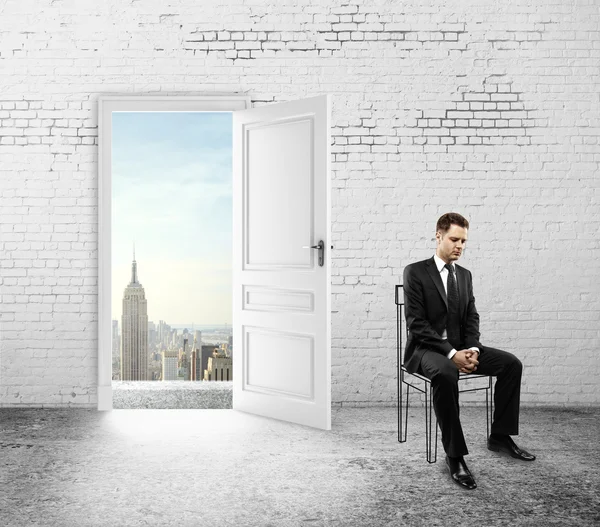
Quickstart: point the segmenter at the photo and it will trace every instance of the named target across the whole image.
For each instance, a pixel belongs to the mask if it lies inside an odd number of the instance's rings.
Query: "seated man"
[[[494,416],[490,436],[487,441],[488,450],[503,451],[520,460],[533,461],[535,457],[517,446],[510,436],[518,434],[520,390],[522,363],[511,353],[482,345],[479,341],[479,316],[475,306],[471,272],[455,263],[460,257],[467,241],[469,223],[462,215],[448,212],[438,219],[436,230],[437,250],[432,258],[411,264],[404,271],[405,316],[409,333],[405,350],[404,363],[408,372],[417,372],[432,380],[433,404],[442,435],[442,442],[447,456],[446,461],[453,480],[464,488],[473,489],[477,486],[464,460],[468,452],[459,418],[458,383],[459,372],[497,376],[494,398]]]

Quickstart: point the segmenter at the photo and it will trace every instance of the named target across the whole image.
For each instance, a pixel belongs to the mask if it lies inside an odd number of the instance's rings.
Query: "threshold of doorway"
[[[233,381],[112,381],[113,397],[113,409],[232,409]]]

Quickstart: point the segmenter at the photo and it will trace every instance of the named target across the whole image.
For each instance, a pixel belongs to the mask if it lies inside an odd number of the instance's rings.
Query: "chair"
[[[404,305],[403,298],[403,285],[395,285],[395,295],[397,326],[397,371],[398,435],[398,441],[403,444],[407,439],[407,431],[410,387],[425,395],[425,424],[426,458],[429,463],[435,463],[437,459],[437,445],[438,433],[437,418],[435,422],[435,441],[432,446],[433,405],[431,380],[417,373],[409,373],[401,362],[402,342],[402,313]],[[482,378],[486,380],[486,384],[476,388],[459,389],[459,393],[479,391],[486,390],[486,415],[487,437],[490,433],[490,423],[492,419],[493,405],[493,398],[492,377],[480,374],[469,374],[459,373],[459,381]],[[402,384],[406,384],[406,404],[404,420],[404,434],[402,434],[402,421],[403,417],[402,400]],[[408,327],[406,331],[407,337],[409,332]],[[418,381],[419,385],[413,384]]]

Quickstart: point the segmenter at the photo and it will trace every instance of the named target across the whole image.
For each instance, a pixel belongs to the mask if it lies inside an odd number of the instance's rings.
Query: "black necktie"
[[[446,328],[448,341],[457,349],[460,349],[461,340],[460,335],[459,297],[458,289],[453,267],[449,263],[444,266],[448,270],[447,291],[448,309],[447,326]]]

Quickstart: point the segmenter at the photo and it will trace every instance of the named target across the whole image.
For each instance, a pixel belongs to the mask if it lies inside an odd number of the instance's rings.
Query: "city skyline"
[[[112,320],[112,379],[124,381],[228,381],[232,379],[232,341],[231,326],[227,325],[220,329],[213,327],[204,332],[193,325],[191,330],[171,327],[166,321],[161,320],[156,324],[147,318],[147,303],[144,289],[137,276],[137,261],[132,260],[131,279],[123,295],[123,312],[120,329],[118,320]]]
[[[112,164],[112,318],[120,321],[122,295],[129,281],[134,245],[139,279],[146,292],[149,320],[172,320],[178,325],[231,325],[231,231],[232,197],[231,181],[232,115],[228,112],[117,112],[113,115]]]

